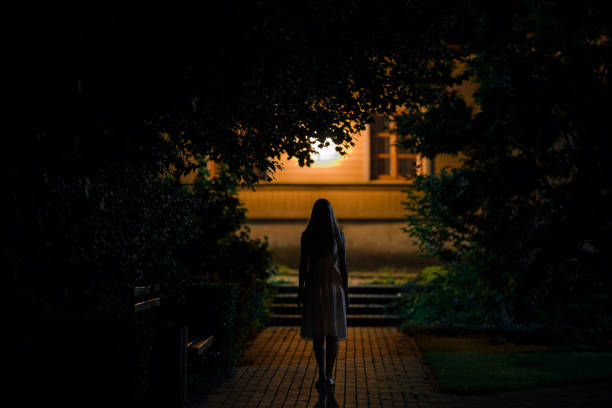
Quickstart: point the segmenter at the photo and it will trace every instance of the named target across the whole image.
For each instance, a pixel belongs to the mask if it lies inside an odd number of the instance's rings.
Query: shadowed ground
[[[541,407],[546,406],[579,407],[596,407],[607,406],[612,399],[612,381],[601,383],[470,396],[461,396],[436,393],[428,375],[421,363],[414,341],[394,328],[384,327],[349,327],[348,340],[341,343],[335,373],[336,384],[335,399],[340,407],[493,407]],[[248,350],[232,377],[200,403],[198,407],[314,407],[318,400],[318,394],[314,387],[317,371],[311,343],[300,339],[298,327],[269,327],[261,333]]]

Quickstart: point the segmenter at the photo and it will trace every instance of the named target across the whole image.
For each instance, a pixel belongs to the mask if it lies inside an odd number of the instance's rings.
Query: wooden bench
[[[169,371],[174,372],[175,377],[174,381],[168,381],[169,384],[175,383],[178,389],[172,392],[171,405],[183,406],[187,398],[187,359],[193,360],[201,357],[210,347],[213,344],[214,336],[210,335],[189,340],[188,331],[188,327],[184,326],[180,326],[173,329],[171,333],[165,333],[166,342],[159,352],[165,354],[172,355],[173,360],[172,367]],[[159,284],[152,285],[134,286],[133,291],[134,301],[133,305],[135,313],[150,312],[161,307],[160,286]],[[164,356],[158,356],[163,359]]]
[[[202,356],[204,352],[208,350],[213,343],[214,339],[214,336],[210,336],[193,340],[187,343],[186,347],[187,347],[190,357],[198,357]]]
[[[157,283],[156,285],[136,286],[133,289],[133,293],[135,298],[134,309],[135,312],[141,312],[157,308],[161,306],[161,299],[159,296],[160,287]],[[214,336],[206,336],[204,337],[185,342],[190,355],[197,356],[201,356],[213,344]]]
[[[140,312],[148,310],[155,308],[160,307],[161,303],[161,298],[158,296],[160,288],[159,284],[154,285],[142,286],[135,286],[133,289],[133,294],[135,299],[134,308],[134,312]]]

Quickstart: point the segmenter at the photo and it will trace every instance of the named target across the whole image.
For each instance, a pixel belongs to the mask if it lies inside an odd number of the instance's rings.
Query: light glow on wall
[[[311,167],[329,167],[337,165],[342,157],[335,149],[337,145],[331,141],[331,138],[328,138],[324,141],[329,142],[329,145],[325,147],[319,147],[317,142],[314,148],[316,153],[311,154],[311,158],[314,162]]]

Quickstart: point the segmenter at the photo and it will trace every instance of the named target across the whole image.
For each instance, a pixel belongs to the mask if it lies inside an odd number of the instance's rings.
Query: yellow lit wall
[[[322,167],[316,160],[312,168],[300,167],[296,159],[289,160],[285,157],[281,162],[283,169],[275,174],[272,184],[325,184],[348,183],[363,183],[369,181],[369,128],[355,136],[355,144],[347,153],[331,163],[326,163]]]
[[[407,187],[403,185],[380,185],[348,184],[346,185],[266,185],[258,186],[255,191],[247,190],[241,191],[239,196],[248,211],[247,215],[248,219],[308,219],[314,202],[319,198],[327,198],[331,203],[337,218],[344,219],[396,220],[404,217],[405,211],[401,202],[405,200],[405,195],[402,191]]]

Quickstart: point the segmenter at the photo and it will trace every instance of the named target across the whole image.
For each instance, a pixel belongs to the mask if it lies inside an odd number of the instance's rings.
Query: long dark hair
[[[311,215],[304,234],[309,238],[310,242],[316,247],[330,246],[335,240],[339,247],[342,243],[340,229],[331,204],[327,199],[320,198],[314,203]]]

